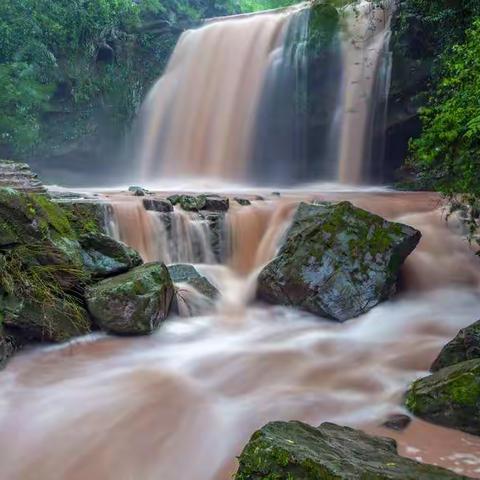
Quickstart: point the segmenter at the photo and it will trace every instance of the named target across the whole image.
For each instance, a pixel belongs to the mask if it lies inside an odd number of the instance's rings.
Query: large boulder
[[[417,462],[398,455],[395,441],[387,438],[374,437],[357,430],[326,423],[316,428],[300,422],[273,422],[268,424],[254,434],[244,449],[239,459],[239,468],[234,480],[258,480],[262,479],[289,480],[362,480],[366,479],[385,480],[450,480],[467,478],[441,468]]]
[[[420,232],[406,225],[389,222],[378,216],[355,207],[349,201],[335,204],[300,204],[277,256],[261,271],[258,281],[258,297],[271,303],[299,307],[314,314],[340,321],[344,321],[365,313],[379,303],[389,298],[395,291],[401,265],[422,238]]]
[[[480,360],[480,320],[465,328],[460,330],[456,337],[444,347],[434,362],[431,367],[431,371],[435,372],[447,366],[451,366],[464,361],[478,358]]]
[[[423,419],[440,425],[461,430],[476,435],[480,435],[480,358],[463,362],[444,368],[429,376],[415,381],[411,386],[406,397],[406,406],[413,413]]]
[[[133,249],[120,242],[119,242],[108,236],[100,233],[89,233],[81,236],[79,241],[82,248],[81,255],[84,266],[89,273],[95,278],[104,278],[123,273],[143,263],[139,254]]]
[[[174,288],[166,266],[158,261],[134,268],[128,272],[102,281],[88,288],[86,292],[86,298],[89,311],[100,328],[109,332],[122,335],[141,335],[153,333],[166,318],[169,312],[174,292]]]

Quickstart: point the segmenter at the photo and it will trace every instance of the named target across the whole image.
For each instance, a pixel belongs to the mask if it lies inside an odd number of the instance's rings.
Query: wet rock
[[[154,198],[146,198],[142,200],[145,209],[150,211],[154,211],[162,213],[168,213],[173,211],[173,207],[172,203],[167,200],[158,199]]]
[[[239,204],[242,206],[247,206],[251,205],[251,201],[248,199],[239,197],[235,197],[234,200]]]
[[[457,364],[464,361],[479,358],[480,360],[480,320],[465,328],[460,330],[456,337],[444,347],[437,358],[431,366],[431,371],[435,372],[445,367]]]
[[[216,195],[205,195],[205,204],[204,209],[209,211],[220,212],[225,212],[229,210],[229,198],[223,197]]]
[[[166,318],[169,312],[174,292],[173,285],[166,266],[161,263],[150,263],[135,268],[126,273],[102,281],[88,288],[86,292],[86,298],[89,311],[100,328],[108,332],[121,335],[142,335],[152,333]]]
[[[398,431],[403,431],[409,426],[411,422],[411,418],[407,415],[401,414],[394,414],[389,416],[387,420],[381,425],[387,428]]]
[[[95,278],[103,278],[123,273],[143,263],[141,257],[135,250],[116,240],[106,235],[98,233],[85,234],[80,237],[81,253],[84,266],[89,273]]]
[[[219,293],[216,287],[211,284],[204,276],[200,275],[193,265],[185,264],[172,264],[167,267],[171,278],[174,283],[186,283],[193,287],[200,293],[209,299],[214,300],[218,297]]]
[[[167,198],[174,205],[179,205],[183,210],[188,211],[197,211],[206,209],[206,196],[202,195],[195,196],[191,195],[173,195]]]
[[[406,406],[412,413],[423,419],[442,426],[458,429],[476,435],[480,435],[480,358],[463,362],[444,368],[429,376],[416,381],[411,385],[406,398]]]
[[[207,222],[210,234],[210,240],[211,248],[216,260],[220,263],[224,263],[226,260],[229,253],[228,248],[228,229],[226,223],[226,218],[225,213],[209,213],[203,212],[203,217]]]
[[[392,439],[370,436],[361,431],[326,423],[316,428],[300,422],[272,422],[255,432],[239,458],[239,467],[235,480],[258,480],[263,479],[294,480],[361,480],[365,479],[392,480],[420,479],[425,480],[450,480],[467,478],[438,467],[424,464],[398,456],[396,442]]]
[[[147,190],[141,187],[137,186],[130,186],[128,190],[130,192],[135,196],[145,196],[148,192]]]
[[[380,217],[355,207],[349,201],[335,204],[326,203],[319,205],[300,203],[290,228],[276,258],[261,271],[258,281],[258,298],[272,303],[298,307],[315,314],[339,321],[351,319],[368,311],[379,303],[391,297],[395,291],[400,268],[405,259],[415,248],[421,237],[420,232],[406,225],[389,222]]]
[[[0,160],[0,188],[4,187],[13,188],[22,192],[37,193],[45,193],[46,189],[41,182],[36,174],[32,172],[28,164],[5,160]]]
[[[174,264],[167,267],[176,288],[176,296],[173,309],[182,316],[192,316],[203,315],[214,310],[215,302],[219,295],[217,288],[215,287],[191,265],[187,264]],[[184,288],[187,284],[187,289]],[[189,289],[192,288],[193,292]]]

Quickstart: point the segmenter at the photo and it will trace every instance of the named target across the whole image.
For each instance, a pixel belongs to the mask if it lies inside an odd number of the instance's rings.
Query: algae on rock
[[[294,217],[292,224],[276,257],[261,271],[258,281],[258,297],[272,303],[298,307],[315,314],[343,322],[366,312],[395,293],[400,268],[406,258],[415,248],[421,237],[420,232],[406,225],[389,222],[378,216],[355,207],[349,201],[336,204],[325,203],[320,205],[301,203]]]

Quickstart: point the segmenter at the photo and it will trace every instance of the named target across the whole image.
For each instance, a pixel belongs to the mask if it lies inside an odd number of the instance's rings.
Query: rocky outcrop
[[[430,376],[418,380],[411,385],[406,397],[406,405],[412,413],[427,421],[444,426],[461,430],[476,435],[480,435],[480,358],[463,362],[442,369]]]
[[[450,480],[467,478],[441,468],[417,462],[398,455],[395,441],[390,439],[370,436],[358,430],[326,423],[316,428],[300,422],[272,422],[255,432],[239,458],[239,468],[234,480],[257,480],[264,479],[287,480],[361,480],[365,479],[392,480],[420,479],[425,480]]]
[[[88,275],[83,268],[78,240],[65,211],[46,196],[39,194],[25,194],[12,189],[0,189],[0,307],[3,326],[29,341],[63,341],[90,331],[91,323],[82,303],[83,286],[88,279]]]
[[[141,335],[153,333],[166,318],[169,312],[174,292],[174,288],[166,266],[161,263],[150,263],[133,269],[127,273],[102,281],[88,288],[86,292],[86,299],[89,311],[98,326],[105,331],[122,335]]]
[[[81,252],[82,260],[85,268],[90,275],[95,278],[105,278],[123,273],[143,263],[141,258],[138,252],[106,235],[99,233],[88,233],[82,235],[79,240],[82,249]]]
[[[13,188],[20,191],[34,193],[45,193],[46,189],[41,182],[36,174],[31,171],[29,165],[7,160],[0,160],[0,188],[5,187]]]
[[[271,303],[297,307],[318,315],[339,321],[344,321],[365,313],[379,303],[389,298],[395,291],[400,268],[405,259],[415,248],[421,237],[420,232],[406,225],[389,222],[380,217],[355,207],[349,201],[336,204],[325,203],[317,205],[301,203],[294,217],[293,222],[277,255],[261,272],[258,279],[258,297]]]
[[[445,367],[451,366],[467,360],[480,359],[480,320],[473,324],[459,331],[456,337],[444,347],[434,362],[431,367],[431,371],[435,372]]]

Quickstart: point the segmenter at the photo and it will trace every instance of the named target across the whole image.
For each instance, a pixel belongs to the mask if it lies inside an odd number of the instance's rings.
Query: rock
[[[47,297],[41,298],[26,299],[12,295],[2,298],[0,305],[3,315],[3,322],[4,326],[21,333],[22,337],[28,342],[63,342],[90,332],[92,325],[87,312],[83,307],[80,300],[75,302],[71,298],[67,300],[52,292]]]
[[[117,241],[106,235],[98,233],[88,233],[80,237],[81,252],[83,263],[87,271],[95,278],[104,278],[126,272],[131,269],[142,264],[143,262],[140,256],[136,251],[122,243]]]
[[[395,291],[400,268],[405,259],[417,245],[421,236],[420,232],[406,225],[388,222],[380,217],[355,207],[349,201],[336,204],[325,203],[321,205],[300,204],[278,254],[260,273],[258,281],[258,297],[271,303],[299,307],[314,314],[340,321],[348,320],[366,312],[381,302],[391,297]]]
[[[69,220],[72,227],[78,235],[89,233],[107,233],[107,220],[110,214],[111,206],[105,201],[94,199],[86,199],[57,199],[56,202],[67,214]]]
[[[204,210],[206,207],[206,195],[200,195],[196,196],[192,195],[173,195],[167,198],[174,205],[179,205],[183,210],[188,211],[195,211]]]
[[[173,205],[167,200],[158,199],[154,198],[144,198],[143,201],[144,208],[147,210],[159,212],[164,213],[173,212]]]
[[[13,188],[22,192],[37,193],[45,193],[46,189],[40,181],[37,175],[31,171],[29,165],[12,161],[0,159],[0,188],[5,187]]]
[[[223,197],[216,195],[206,195],[205,202],[204,210],[219,212],[225,212],[229,210],[229,198]]]
[[[210,237],[211,247],[216,259],[219,263],[223,263],[226,261],[229,254],[229,235],[228,228],[226,224],[226,217],[224,212],[217,213],[203,212],[203,216],[207,223],[210,233]]]
[[[211,284],[204,276],[200,275],[196,269],[192,265],[186,264],[172,264],[167,267],[171,278],[174,283],[186,283],[193,287],[200,293],[209,299],[214,300],[218,297],[219,293],[216,287]]]
[[[388,417],[388,419],[381,425],[387,428],[398,431],[403,431],[408,427],[411,422],[411,418],[407,415],[401,414],[393,414]]]
[[[439,425],[457,429],[480,436],[480,358],[463,362],[444,368],[429,376],[416,381],[411,385],[406,398],[406,406],[412,413],[423,419]]]
[[[190,264],[174,264],[167,267],[176,288],[176,294],[173,309],[179,314],[184,317],[197,316],[206,314],[214,310],[215,306],[215,301],[219,295],[218,290]]]
[[[132,193],[135,196],[145,196],[148,192],[144,188],[137,186],[130,186],[128,189],[128,191]]]
[[[396,442],[392,439],[370,436],[361,431],[326,423],[316,428],[300,422],[272,422],[255,432],[239,458],[239,467],[235,480],[258,480],[262,479],[289,480],[362,480],[366,479],[385,480],[404,480],[411,479],[434,480],[451,480],[468,478],[438,467],[424,464],[399,456],[397,452]]]
[[[251,201],[248,199],[239,197],[235,197],[234,200],[239,204],[242,206],[247,206],[251,205]]]
[[[156,262],[137,267],[124,274],[104,280],[88,288],[86,292],[86,298],[89,311],[100,328],[109,332],[122,335],[142,335],[152,333],[164,321],[168,314],[174,293],[173,285],[167,269],[164,264]]]
[[[454,365],[463,361],[480,358],[480,320],[473,324],[459,331],[456,337],[444,347],[437,358],[431,366],[431,371],[435,372],[445,367]]]
[[[82,297],[84,286],[90,277],[82,264],[81,249],[77,234],[70,222],[68,213],[58,204],[51,201],[46,194],[27,194],[11,189],[0,189],[0,307],[4,326],[30,342],[59,342],[90,332],[91,322],[83,305]]]

